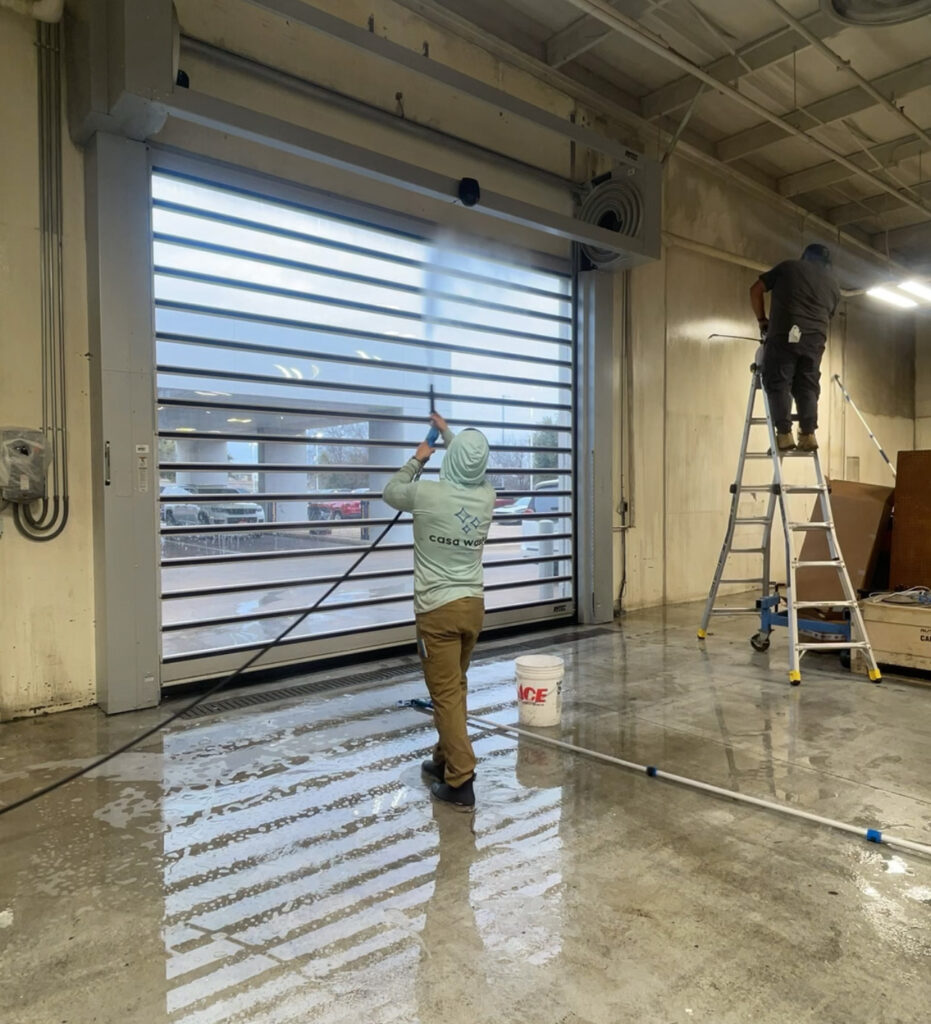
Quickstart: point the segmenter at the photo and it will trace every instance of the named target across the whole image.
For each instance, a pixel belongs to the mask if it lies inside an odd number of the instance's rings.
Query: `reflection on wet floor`
[[[625,1020],[735,1022],[922,1021],[931,996],[931,862],[544,747],[475,728],[478,809],[473,817],[431,804],[417,764],[433,742],[430,718],[395,702],[422,693],[414,677],[400,684],[263,706],[179,724],[90,778],[7,820],[0,878],[0,937],[11,980],[0,995],[5,1023],[167,1021],[176,1024],[355,1022],[422,1024],[612,1024]],[[801,690],[789,690],[777,642],[768,656],[751,653],[741,624],[721,623],[703,653],[693,643],[691,608],[630,614],[621,629],[559,647],[567,665],[563,725],[549,732],[567,741],[866,826],[887,827],[921,842],[931,838],[931,691],[891,680],[876,688],[828,663],[812,662]],[[10,799],[150,723],[151,714],[107,720],[91,711],[5,727],[0,783]],[[472,712],[502,722],[515,721],[513,663],[478,663],[472,673]],[[545,634],[528,638],[528,649],[546,650]]]

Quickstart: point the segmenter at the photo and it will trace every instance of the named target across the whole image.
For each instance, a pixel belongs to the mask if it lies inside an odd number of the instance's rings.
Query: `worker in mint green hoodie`
[[[482,555],[492,518],[495,492],[485,479],[489,448],[484,434],[471,428],[454,435],[442,417],[434,413],[430,420],[441,431],[446,449],[438,481],[419,480],[419,475],[434,450],[425,440],[385,487],[383,500],[396,509],[414,513],[414,603],[419,651],[439,738],[430,760],[423,762],[422,771],[434,779],[430,789],[434,797],[466,812],[475,808],[473,785],[475,760],[467,728],[467,673],[471,655],[482,628],[484,612]]]

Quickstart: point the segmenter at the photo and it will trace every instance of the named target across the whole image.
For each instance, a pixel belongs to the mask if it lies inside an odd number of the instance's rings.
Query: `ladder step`
[[[797,458],[811,458],[817,455],[817,450],[813,451],[804,451],[796,449],[779,453],[782,457]]]
[[[856,606],[857,601],[841,600],[836,600],[832,601],[794,601],[794,609],[821,608],[848,608]]]
[[[800,561],[795,564],[795,569],[811,567],[833,567],[839,569],[845,567],[845,563],[839,558],[834,560],[826,560]]]
[[[810,643],[798,644],[796,648],[800,651],[817,650],[827,651],[834,650],[863,649],[869,649],[870,643],[863,641],[857,642],[840,642]]]
[[[787,529],[796,531],[813,530],[832,530],[834,526],[833,522],[790,522]]]
[[[738,607],[718,608],[712,609],[711,614],[716,615],[743,614],[751,613],[759,616],[759,608],[755,607]]]
[[[761,578],[723,578],[719,580],[719,584],[728,584],[763,583],[765,579]]]
[[[747,459],[762,459],[771,460],[772,457],[771,452],[747,452],[744,457]]]
[[[767,417],[751,417],[750,423],[754,425],[763,425],[768,423]]]
[[[733,547],[729,549],[729,554],[764,554],[767,549],[763,547],[745,548],[739,548]]]
[[[814,485],[810,486],[798,485],[783,485],[783,492],[789,494],[818,494],[823,493],[827,490],[827,486],[818,486]]]
[[[735,518],[734,522],[735,525],[756,524],[767,524],[771,521],[766,517],[746,517],[742,518]]]

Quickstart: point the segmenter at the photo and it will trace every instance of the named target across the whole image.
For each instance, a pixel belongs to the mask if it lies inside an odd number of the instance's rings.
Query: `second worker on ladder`
[[[768,396],[780,452],[796,449],[791,420],[792,399],[795,399],[799,424],[798,449],[811,452],[817,448],[816,432],[820,383],[820,365],[826,342],[828,327],[840,300],[840,291],[831,269],[830,253],[826,245],[812,244],[806,247],[801,259],[784,261],[762,274],[750,289],[751,304],[759,323],[764,346],[762,381]],[[770,313],[766,316],[764,292],[771,292]]]

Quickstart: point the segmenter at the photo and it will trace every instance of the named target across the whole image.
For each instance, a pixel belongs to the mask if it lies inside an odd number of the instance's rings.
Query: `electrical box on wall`
[[[16,427],[0,428],[0,498],[8,502],[27,503],[46,497],[46,475],[50,454],[45,434],[40,430]]]

